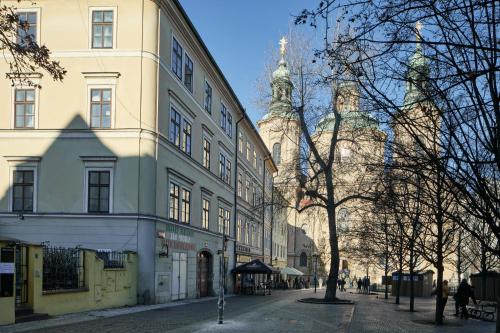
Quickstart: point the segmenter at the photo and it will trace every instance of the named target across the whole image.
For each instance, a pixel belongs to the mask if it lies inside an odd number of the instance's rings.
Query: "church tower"
[[[294,193],[298,183],[299,173],[298,164],[300,140],[300,124],[297,116],[292,109],[292,93],[293,85],[290,77],[290,73],[285,60],[285,47],[287,43],[286,39],[282,38],[280,42],[281,48],[281,58],[277,68],[272,75],[271,87],[272,95],[268,113],[257,123],[261,137],[268,148],[272,153],[272,157],[278,168],[278,174],[275,179],[275,183],[278,188],[285,186],[284,193]]]
[[[402,123],[413,128],[412,132],[416,133],[422,144],[429,148],[433,146],[436,139],[439,135],[440,119],[438,113],[430,95],[430,69],[427,59],[424,54],[420,36],[421,24],[418,22],[416,26],[416,45],[415,50],[408,62],[408,68],[406,74],[406,83],[404,101],[403,106],[396,118],[393,126],[395,138],[395,143],[400,146],[412,150],[416,153],[422,148],[416,141],[415,134],[412,138],[408,133],[408,128],[402,129]],[[398,157],[397,149],[395,149],[395,158]]]

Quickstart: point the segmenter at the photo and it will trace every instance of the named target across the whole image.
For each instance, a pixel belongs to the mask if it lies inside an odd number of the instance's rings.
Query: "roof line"
[[[207,54],[210,61],[216,70],[223,80],[229,91],[232,96],[241,110],[244,117],[250,125],[252,129],[257,136],[265,150],[266,154],[271,157],[272,156],[270,152],[260,136],[260,135],[255,126],[251,120],[248,116],[245,109],[225,76],[213,57],[211,53],[198,32],[191,20],[182,6],[179,0],[172,0],[175,5],[187,23],[205,52]]]

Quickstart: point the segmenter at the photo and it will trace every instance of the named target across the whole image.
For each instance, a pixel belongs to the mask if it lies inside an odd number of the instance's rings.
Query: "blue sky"
[[[263,73],[271,47],[278,48],[278,42],[281,37],[286,34],[293,19],[292,14],[298,14],[305,8],[309,8],[316,5],[315,1],[305,0],[254,0],[250,1],[236,0],[180,0],[181,3],[215,59],[253,121],[257,121],[261,117],[253,102],[256,98],[255,85],[256,80]]]

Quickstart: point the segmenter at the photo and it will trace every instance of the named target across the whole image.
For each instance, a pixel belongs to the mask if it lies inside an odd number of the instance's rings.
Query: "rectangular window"
[[[113,10],[96,10],[92,12],[92,48],[113,48]]]
[[[257,188],[255,187],[253,188],[252,197],[252,203],[255,208],[257,205]]]
[[[110,171],[88,171],[88,213],[109,213],[110,191]]]
[[[230,211],[221,207],[219,207],[218,224],[218,229],[219,233],[223,233],[227,235],[231,234],[230,233]]]
[[[225,181],[227,184],[231,185],[231,163],[228,158],[227,160],[226,158],[226,168],[225,177]]]
[[[242,220],[240,216],[238,216],[237,224],[237,228],[236,239],[239,243],[240,242],[242,238],[241,239],[242,225]]]
[[[33,43],[38,43],[37,38],[37,12],[25,11],[27,12],[17,12],[19,22],[17,32],[17,44],[23,46],[27,46]]]
[[[206,169],[210,170],[210,152],[211,146],[210,141],[208,141],[205,137],[203,140],[203,165]]]
[[[12,211],[17,212],[33,212],[34,192],[34,170],[17,170],[13,172]]]
[[[220,125],[223,130],[226,131],[227,117],[227,110],[225,105],[223,104],[221,104],[221,114]]]
[[[179,221],[179,211],[180,189],[178,185],[174,183],[170,183],[170,189],[169,210],[169,217],[170,219],[175,221]]]
[[[252,158],[253,166],[256,170],[257,168],[257,153],[255,149],[253,152],[253,160]]]
[[[91,119],[91,128],[111,128],[111,96],[112,92],[111,89],[91,89],[91,101],[90,105]]]
[[[181,148],[186,154],[191,155],[191,135],[192,127],[190,123],[185,120],[183,122],[183,135],[182,146]]]
[[[34,128],[35,108],[35,89],[15,89],[15,103],[14,107],[15,113],[15,128]]]
[[[242,153],[243,153],[244,140],[243,139],[243,133],[240,131],[239,130],[238,137],[238,142],[239,152]]]
[[[185,52],[184,74],[184,84],[187,89],[191,92],[193,92],[193,63],[189,56]]]
[[[232,116],[230,112],[227,112],[227,125],[226,132],[229,137],[232,138]]]
[[[219,166],[219,177],[225,182],[230,185],[231,183],[231,163],[229,159],[225,157],[222,153],[220,153]]]
[[[206,80],[205,83],[205,92],[204,107],[207,112],[211,114],[212,108],[212,88],[208,82]]]
[[[250,182],[247,178],[246,182],[245,193],[245,198],[243,198],[247,201],[250,201]]]
[[[182,80],[182,61],[183,49],[182,47],[174,37],[172,40],[172,70],[177,77]]]
[[[202,201],[202,227],[206,229],[209,229],[209,223],[210,207],[210,203],[208,199],[203,198]]]
[[[170,141],[175,145],[180,148],[180,137],[181,133],[180,129],[181,125],[181,117],[179,113],[174,109],[172,107],[171,111],[170,130]]]
[[[242,197],[242,189],[243,185],[242,174],[240,173],[238,173],[237,191],[239,197]]]
[[[225,234],[228,235],[230,234],[230,218],[231,212],[228,210],[224,210],[224,216],[225,230]]]
[[[191,192],[188,190],[183,188],[182,191],[182,195],[181,216],[181,222],[186,223],[190,223],[190,206],[191,202],[190,200],[191,196]]]
[[[251,151],[251,145],[249,141],[247,141],[246,157],[247,161],[250,161]]]

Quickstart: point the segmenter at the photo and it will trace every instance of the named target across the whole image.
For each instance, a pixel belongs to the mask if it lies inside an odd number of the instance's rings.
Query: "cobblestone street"
[[[425,322],[432,321],[434,300],[430,298],[416,299],[417,312],[410,314],[407,310],[409,301],[402,297],[402,305],[396,306],[391,299],[387,301],[375,296],[368,296],[349,293],[340,293],[341,297],[354,300],[356,305],[316,305],[297,302],[299,298],[315,296],[311,290],[291,290],[287,291],[276,291],[270,296],[237,296],[227,298],[224,326],[218,325],[216,300],[212,299],[188,304],[140,312],[132,313],[134,308],[119,310],[126,314],[105,318],[104,312],[94,312],[91,319],[88,314],[70,320],[79,322],[68,324],[63,317],[35,323],[28,323],[0,328],[0,333],[28,331],[33,332],[118,332],[122,333],[131,332],[137,333],[148,332],[317,332],[361,333],[382,332],[390,333],[409,332],[430,333],[439,332],[494,333],[494,323],[471,320],[465,321],[453,317],[454,306],[453,302],[447,306],[445,323],[448,325],[438,328]],[[324,290],[319,290],[318,297],[323,295]],[[109,312],[120,313],[118,309]]]

